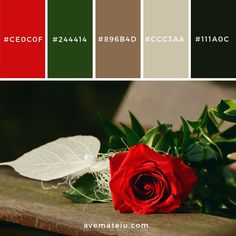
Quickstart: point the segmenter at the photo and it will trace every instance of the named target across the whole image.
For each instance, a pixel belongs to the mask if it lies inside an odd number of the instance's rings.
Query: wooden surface
[[[40,182],[19,177],[15,172],[7,168],[0,168],[0,220],[7,221],[15,223],[68,235],[145,235],[174,236],[178,235],[185,236],[206,236],[214,235],[230,236],[236,235],[236,220],[227,219],[218,217],[192,213],[166,214],[137,215],[133,214],[120,214],[114,210],[111,204],[105,204],[101,203],[88,205],[74,204],[63,198],[60,194],[64,189],[52,190],[43,190],[40,185]],[[83,224],[92,224],[97,224],[126,223],[129,225],[133,223],[141,224],[146,223],[150,225],[148,229],[94,229],[85,229]]]

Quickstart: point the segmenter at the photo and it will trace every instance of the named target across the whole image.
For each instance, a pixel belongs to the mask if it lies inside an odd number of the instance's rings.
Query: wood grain
[[[40,182],[20,177],[15,172],[8,168],[0,168],[0,220],[11,222],[27,226],[54,232],[67,235],[148,235],[171,236],[181,235],[182,236],[209,236],[222,235],[230,236],[236,235],[236,220],[200,214],[191,213],[167,214],[138,215],[132,214],[121,214],[113,210],[112,204],[101,203],[85,205],[79,204],[74,204],[62,197],[61,194],[65,189],[61,188],[56,190],[43,190],[40,185]],[[84,228],[84,224],[121,224],[140,224],[147,223],[150,227],[147,229],[126,229],[98,228],[88,229]]]

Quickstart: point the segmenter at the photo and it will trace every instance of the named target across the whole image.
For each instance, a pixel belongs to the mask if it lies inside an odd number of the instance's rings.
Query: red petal
[[[127,152],[118,152],[120,153],[116,153],[114,157],[111,157],[109,158],[110,162],[110,171],[112,177],[118,169],[119,169],[127,154]]]
[[[191,192],[197,181],[197,177],[194,170],[185,164],[181,158],[174,158],[174,162],[173,162],[175,167],[175,171],[182,185],[182,191],[181,198],[183,202],[189,194]]]

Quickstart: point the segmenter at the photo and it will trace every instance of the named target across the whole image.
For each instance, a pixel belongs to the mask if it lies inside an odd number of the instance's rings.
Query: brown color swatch
[[[97,0],[96,3],[96,78],[136,78],[140,77],[140,0]],[[135,40],[136,37],[136,42],[131,42],[128,40]],[[119,42],[124,40],[126,42]]]

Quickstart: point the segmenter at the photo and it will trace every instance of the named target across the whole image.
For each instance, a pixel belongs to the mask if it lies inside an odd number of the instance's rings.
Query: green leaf
[[[221,133],[220,136],[225,139],[232,139],[236,138],[236,125],[234,125],[232,126],[224,131],[224,132]]]
[[[193,148],[186,154],[187,157],[190,162],[200,162],[214,159],[214,156],[211,150],[208,146],[204,146],[200,144],[195,143]]]
[[[172,138],[173,142],[173,146],[176,148],[180,147],[181,145],[181,137],[182,133],[179,129],[178,131],[171,131]]]
[[[200,127],[200,132],[202,136],[201,138],[200,136],[199,142],[204,145],[209,146],[209,148],[211,148],[213,152],[214,155],[215,151],[219,154],[222,159],[223,155],[223,154],[220,148],[217,144],[216,141],[207,135],[207,133],[205,133]],[[216,153],[215,158],[218,159],[218,155]]]
[[[236,100],[226,100],[224,101],[229,107],[224,113],[228,115],[235,116],[236,116]]]
[[[75,184],[73,184],[74,189],[73,189],[69,192],[65,192],[64,191],[63,196],[72,201],[78,203],[82,203],[84,204],[94,202],[105,202],[110,200],[109,196],[103,194],[97,190],[97,186],[96,179],[92,174],[85,174],[85,175],[78,179]]]
[[[181,117],[182,123],[183,136],[182,141],[182,146],[184,149],[187,148],[188,144],[189,145],[191,138],[191,134],[188,123],[183,117]]]
[[[204,108],[203,113],[202,111],[201,115],[198,120],[204,121],[203,120],[205,116],[206,112],[208,112],[208,107],[207,104]]]
[[[236,216],[235,211],[236,213],[236,204],[233,202],[229,200],[231,199],[222,198],[222,200],[225,206],[229,209],[230,209],[233,214],[234,218]]]
[[[226,184],[232,186],[234,186],[236,181],[235,178],[233,171],[226,167],[224,167],[223,170],[223,175],[225,179]],[[236,189],[235,190],[236,192]]]
[[[211,135],[218,133],[219,133],[218,126],[218,124],[214,116],[212,111],[207,108],[209,107],[205,106],[203,113],[201,115],[199,120],[198,121],[198,126],[193,128],[197,129],[195,128],[207,129],[207,133],[208,132],[210,136]]]
[[[199,128],[199,126],[200,128],[202,124],[202,120],[192,121],[187,120],[187,123],[195,130]]]
[[[173,142],[171,134],[171,132],[169,132],[163,135],[163,136],[159,138],[158,142],[156,144],[154,149],[157,151],[167,152],[170,147],[172,147]]]
[[[131,126],[134,131],[138,134],[139,138],[142,138],[144,136],[145,132],[143,128],[135,116],[130,112],[129,112],[131,120]]]
[[[108,135],[118,136],[119,137],[123,137],[124,135],[124,133],[116,126],[112,123],[106,119],[100,116],[99,115],[102,124],[103,124],[104,127]]]
[[[155,137],[158,133],[158,129],[159,127],[157,126],[147,131],[140,141],[140,143],[150,145],[148,146],[152,146],[153,141]]]
[[[218,105],[216,109],[213,110],[213,111],[215,115],[223,120],[231,122],[236,122],[236,101],[234,100],[222,100],[219,105]]]
[[[125,124],[121,123],[122,126],[125,132],[125,134],[129,147],[133,146],[137,144],[138,144],[140,139],[138,135],[135,131],[131,129],[127,126]]]
[[[208,131],[209,135],[211,135],[219,133],[218,125],[212,113],[212,111],[207,111],[205,114],[204,120],[203,122],[203,126],[206,127],[207,131]]]
[[[236,152],[236,137],[235,139],[225,140],[221,139],[223,140],[217,140],[216,143],[221,150],[224,157],[226,158],[228,154],[230,154]]]
[[[149,145],[150,147],[154,147],[158,144],[157,143],[161,137],[164,137],[164,135],[172,130],[172,125],[168,124],[163,124],[157,123],[159,124],[155,127],[147,131],[140,141],[140,143]]]

